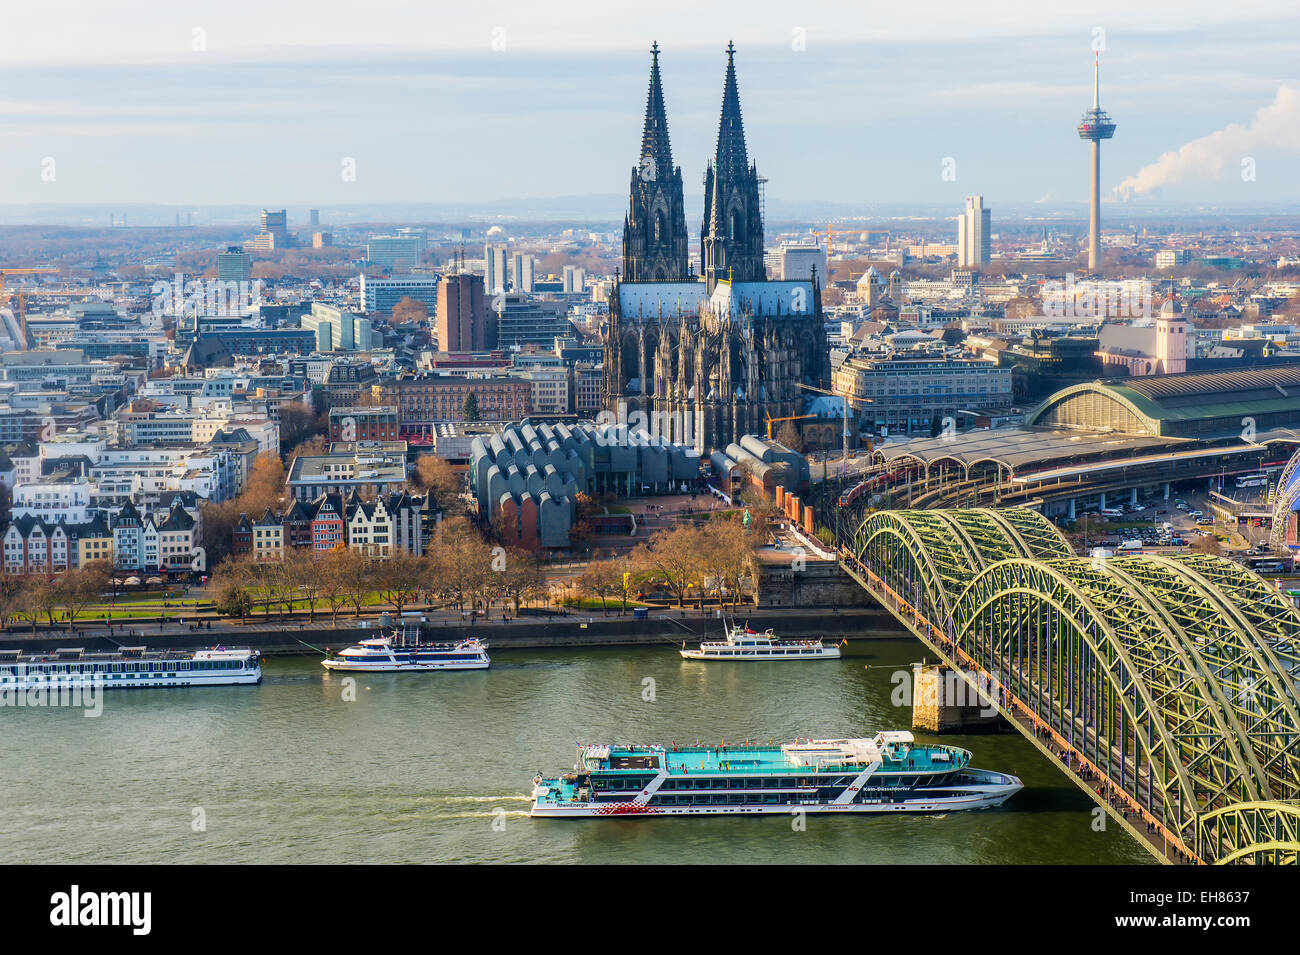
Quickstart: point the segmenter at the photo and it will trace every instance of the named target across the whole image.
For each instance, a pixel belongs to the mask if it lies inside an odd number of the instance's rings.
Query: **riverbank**
[[[471,625],[445,619],[420,625],[425,640],[449,643],[475,635],[499,649],[530,649],[580,647],[607,647],[691,643],[709,635],[717,636],[723,624],[716,611],[658,610],[643,619],[595,614],[529,614],[507,620],[480,620]],[[212,629],[192,630],[177,624],[106,629],[92,628],[72,633],[62,630],[39,634],[19,633],[0,635],[0,648],[47,649],[55,647],[81,647],[85,649],[114,649],[120,646],[186,649],[224,644],[254,647],[269,656],[315,653],[315,648],[337,650],[382,631],[374,620],[348,620],[337,626],[299,621],[277,626],[260,621],[213,624]],[[759,631],[770,628],[782,637],[823,637],[831,641],[905,638],[909,635],[884,608],[872,606],[847,608],[741,609],[736,619]]]

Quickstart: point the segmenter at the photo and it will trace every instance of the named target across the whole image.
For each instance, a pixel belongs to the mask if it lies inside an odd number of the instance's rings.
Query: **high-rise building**
[[[1099,53],[1095,59],[1094,76],[1094,100],[1092,108],[1085,112],[1077,129],[1079,138],[1092,143],[1091,186],[1088,263],[1089,271],[1095,271],[1100,265],[1100,141],[1112,138],[1117,126],[1099,106]]]
[[[563,270],[562,285],[564,293],[581,293],[585,291],[586,274],[584,269],[578,266],[566,265]]]
[[[283,248],[288,247],[287,210],[272,211],[263,209],[261,213],[261,220],[262,232],[270,234],[274,240],[274,248]]]
[[[479,276],[464,272],[445,276],[437,287],[436,324],[439,350],[445,352],[480,352],[488,349],[487,334],[487,314],[484,297],[484,280]]]
[[[991,212],[984,205],[982,196],[968,196],[964,213],[958,217],[958,268],[977,268],[990,262],[990,254]]]
[[[252,258],[241,246],[228,246],[225,252],[217,254],[217,277],[220,282],[250,282]]]
[[[395,305],[404,298],[410,298],[428,305],[431,316],[437,303],[440,278],[437,274],[398,276],[384,278],[371,278],[363,274],[360,279],[360,289],[362,301],[362,310],[368,314],[380,312],[391,313]]]
[[[369,264],[382,268],[416,268],[422,263],[424,238],[419,235],[371,235],[367,241],[367,260]]]
[[[512,258],[512,287],[514,291],[528,293],[532,293],[535,289],[535,258],[527,253],[515,253]]]
[[[301,328],[316,334],[316,349],[323,352],[334,351],[365,351],[379,346],[383,342],[366,317],[322,303],[313,303],[311,314],[301,316]]]
[[[493,295],[505,291],[508,285],[507,264],[507,250],[505,246],[488,244],[485,247],[485,289],[488,294]]]
[[[319,209],[311,209],[309,212],[309,224],[314,229],[319,226]]]
[[[826,277],[827,267],[827,252],[817,244],[803,244],[786,242],[773,254],[773,260],[776,264],[775,275],[781,280],[810,280],[814,272],[824,281]]]

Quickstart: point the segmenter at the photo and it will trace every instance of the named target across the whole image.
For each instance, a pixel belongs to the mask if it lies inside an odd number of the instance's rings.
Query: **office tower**
[[[419,235],[373,235],[367,239],[367,260],[370,264],[383,268],[414,268],[420,265],[423,258],[423,237]]]
[[[439,276],[435,274],[423,275],[397,276],[386,278],[373,278],[363,275],[359,278],[363,313],[372,314],[379,312],[390,313],[403,298],[409,298],[423,303],[429,307],[431,317],[438,300]]]
[[[245,283],[251,281],[251,257],[241,246],[228,246],[225,252],[217,254],[217,263],[218,281],[223,282],[241,282]]]
[[[533,293],[535,285],[535,258],[527,253],[514,253],[512,261],[512,289],[518,292]]]
[[[283,248],[288,247],[287,210],[272,211],[263,209],[261,214],[262,233],[271,235],[273,239],[273,248]]]
[[[577,266],[565,265],[563,271],[563,292],[568,293],[581,293],[585,291],[586,270]]]
[[[958,218],[958,264],[960,268],[978,267],[989,263],[990,210],[984,206],[982,196],[967,196],[965,213]]]
[[[319,209],[311,209],[309,212],[309,220],[310,226],[314,229],[319,226]]]
[[[1079,138],[1092,143],[1091,186],[1088,263],[1089,270],[1094,271],[1098,268],[1100,259],[1100,166],[1101,160],[1100,141],[1112,138],[1117,126],[1099,106],[1099,53],[1094,65],[1094,100],[1092,108],[1085,112],[1077,129]]]
[[[825,283],[827,270],[827,252],[815,243],[811,245],[786,242],[774,254],[772,260],[775,264],[775,275],[782,280],[810,280],[815,271],[819,281]]]
[[[436,325],[439,350],[445,352],[477,352],[487,350],[486,332],[487,316],[484,298],[484,282],[482,277],[469,273],[459,273],[444,276],[438,286],[436,298]]]
[[[485,289],[488,294],[496,294],[505,291],[508,283],[507,266],[507,249],[503,246],[488,244],[485,247]]]

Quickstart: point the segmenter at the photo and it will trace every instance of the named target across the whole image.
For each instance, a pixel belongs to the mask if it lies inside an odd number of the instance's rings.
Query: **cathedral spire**
[[[748,170],[748,162],[734,61],[735,44],[729,42],[727,49],[728,60],[725,76],[722,106],[715,159],[716,174],[725,179],[737,178]]]
[[[651,48],[652,58],[640,155],[631,177],[628,215],[625,219],[623,250],[623,273],[628,282],[682,280],[688,275],[688,243],[680,168],[673,165],[659,63],[659,48],[657,42]]]
[[[702,263],[707,292],[711,295],[719,280],[734,278],[738,282],[764,281],[766,277],[763,255],[763,226],[759,180],[756,168],[750,165],[745,144],[735,67],[735,46],[729,42],[721,113],[715,157],[705,174],[705,209],[701,232]]]
[[[670,175],[673,169],[672,156],[659,65],[659,48],[656,41],[652,47],[652,61],[647,98],[640,162],[640,167],[647,179],[654,179],[661,175]]]

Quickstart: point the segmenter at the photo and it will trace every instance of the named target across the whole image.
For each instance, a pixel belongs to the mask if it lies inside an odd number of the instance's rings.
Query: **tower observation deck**
[[[1116,129],[1116,124],[1105,111],[1100,108],[1099,95],[1099,53],[1094,68],[1094,101],[1091,109],[1085,111],[1077,128],[1079,139],[1092,142],[1091,190],[1088,268],[1095,273],[1100,259],[1100,141],[1112,138]]]

